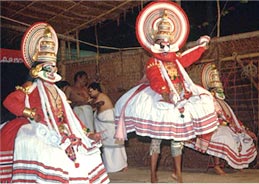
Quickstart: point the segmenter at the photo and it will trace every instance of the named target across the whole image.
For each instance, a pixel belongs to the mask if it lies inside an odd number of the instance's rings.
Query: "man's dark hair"
[[[92,89],[96,90],[96,88],[99,92],[103,92],[102,91],[100,84],[101,83],[93,82],[88,86],[88,89],[92,88]]]
[[[67,81],[59,81],[55,83],[57,86],[58,87],[61,89],[65,87],[66,86],[70,86],[70,83]]]
[[[88,77],[87,73],[84,71],[78,71],[74,76],[74,82],[76,82],[78,77],[80,77],[80,78],[85,75]]]

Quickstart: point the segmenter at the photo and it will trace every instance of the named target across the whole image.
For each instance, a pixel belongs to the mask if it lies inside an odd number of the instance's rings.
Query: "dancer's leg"
[[[160,145],[162,141],[163,140],[156,139],[152,139],[150,147],[151,163],[151,183],[156,183],[158,182],[157,171],[157,165],[158,159],[160,152]]]
[[[172,174],[172,178],[175,179],[178,183],[182,183],[183,182],[182,175],[181,165],[182,157],[182,152],[183,146],[182,142],[176,142],[172,140],[171,143],[171,148],[172,156],[174,159],[174,170]]]
[[[219,175],[222,175],[227,174],[221,169],[220,164],[220,159],[218,157],[214,157],[214,168],[215,172]]]

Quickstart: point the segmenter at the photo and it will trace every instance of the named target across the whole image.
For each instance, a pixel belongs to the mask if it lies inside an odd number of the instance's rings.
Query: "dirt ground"
[[[204,171],[191,170],[183,169],[183,179],[184,183],[259,183],[259,169],[247,169],[240,171],[229,169],[228,169],[224,171],[228,173],[227,174],[223,176],[218,175],[214,173],[213,169],[209,169],[208,172]],[[109,173],[109,178],[110,176],[111,183],[150,183],[150,173],[149,168],[145,167],[141,168],[131,167],[129,167],[127,172],[125,172]],[[177,183],[170,176],[172,171],[168,170],[161,170],[161,169],[158,171],[159,183]]]

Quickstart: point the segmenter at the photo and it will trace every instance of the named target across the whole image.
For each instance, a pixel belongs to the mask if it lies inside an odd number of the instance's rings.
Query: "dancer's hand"
[[[170,103],[171,103],[170,99],[169,94],[165,93],[162,93],[161,95],[163,99],[160,101],[164,101]]]
[[[87,136],[91,139],[92,139],[97,142],[100,142],[102,139],[101,133],[97,132],[98,133],[91,133]]]
[[[253,140],[257,141],[258,139],[254,132],[250,131],[251,130],[246,130],[246,132]]]
[[[205,47],[205,49],[208,49],[208,46],[210,41],[210,37],[206,35],[205,36],[201,36],[198,41],[198,45],[199,44]]]

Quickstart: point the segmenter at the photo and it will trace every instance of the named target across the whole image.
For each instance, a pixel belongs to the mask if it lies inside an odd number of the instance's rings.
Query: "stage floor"
[[[231,169],[225,169],[226,175],[222,176],[215,174],[213,169],[209,169],[208,173],[203,170],[204,171],[191,170],[183,169],[183,179],[184,183],[259,183],[259,169],[245,169],[241,171],[239,171]],[[127,172],[125,172],[109,173],[109,178],[110,176],[111,183],[150,183],[150,173],[149,168],[139,168],[129,167]],[[171,172],[172,171],[159,169],[158,174],[159,179],[159,183],[177,183],[169,176],[171,176]]]

